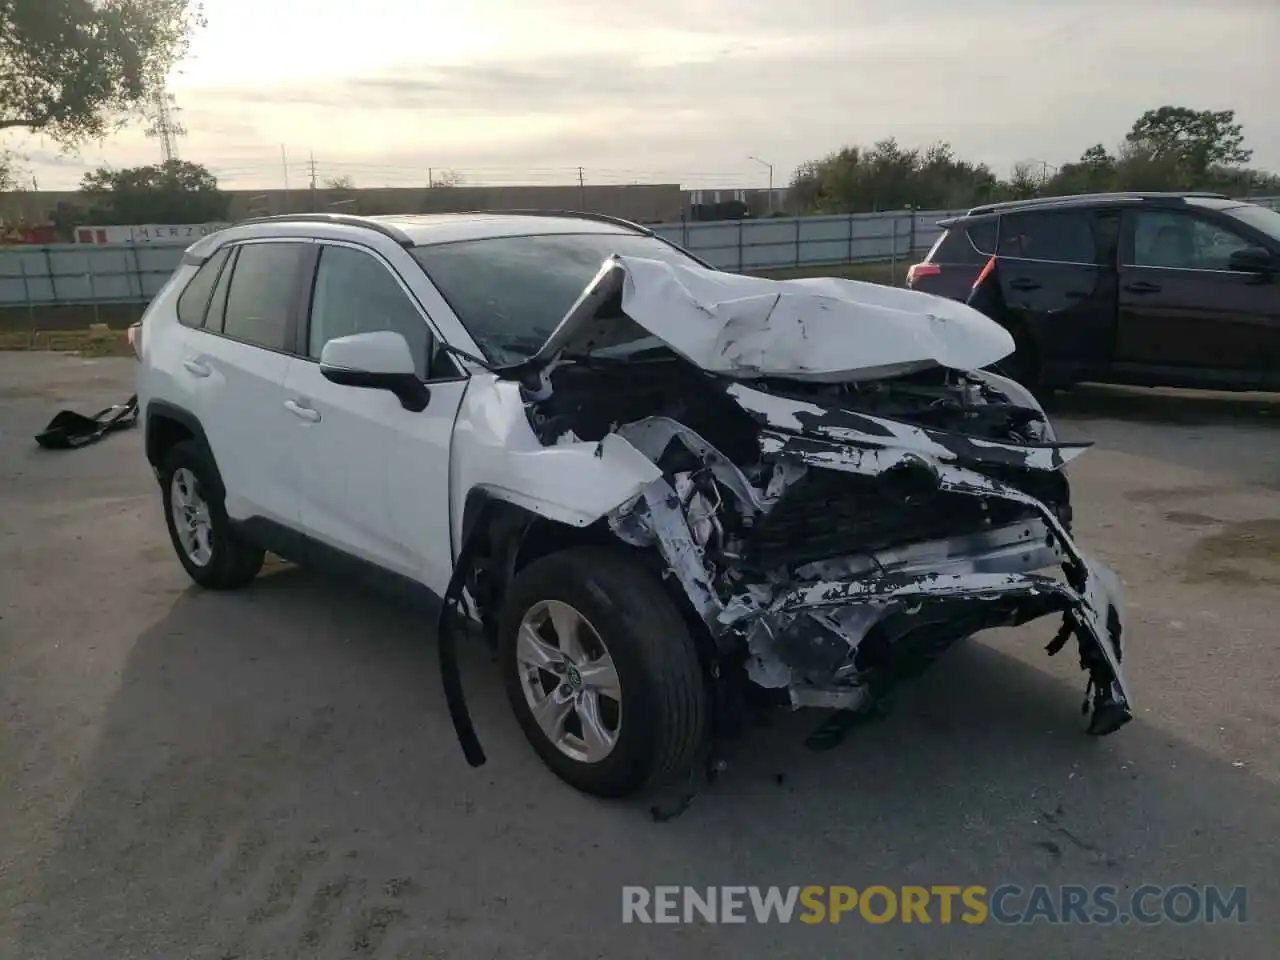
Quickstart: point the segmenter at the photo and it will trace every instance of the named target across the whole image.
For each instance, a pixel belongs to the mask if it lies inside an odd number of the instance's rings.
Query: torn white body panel
[[[634,497],[663,475],[659,469],[621,435],[610,434],[598,442],[567,441],[544,447],[531,428],[518,385],[488,374],[473,376],[453,428],[450,468],[450,506],[455,544],[461,543],[466,497],[478,489],[551,520],[576,527],[587,526]]]
[[[706,371],[737,378],[784,377],[802,381],[833,382],[891,377],[935,365],[964,370],[991,365],[1014,351],[1012,336],[1000,325],[966,304],[910,290],[837,278],[818,278],[780,281],[632,257],[612,257],[537,355],[546,362],[563,353],[586,355],[617,343],[622,335],[616,318],[601,318],[600,311],[619,293],[622,314],[692,363]]]

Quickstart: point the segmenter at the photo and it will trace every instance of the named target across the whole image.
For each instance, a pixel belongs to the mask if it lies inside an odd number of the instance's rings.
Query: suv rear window
[[[229,252],[229,248],[224,247],[203,264],[191,278],[178,299],[176,309],[179,322],[184,326],[198,328],[203,325],[208,304],[216,280]]]
[[[1093,217],[1091,213],[1076,211],[1007,214],[1002,217],[999,238],[999,255],[1006,258],[1085,264],[1095,264],[1098,258],[1092,225]]]
[[[982,265],[994,253],[996,245],[996,222],[992,220],[963,227],[950,227],[927,257],[928,261],[934,263]]]

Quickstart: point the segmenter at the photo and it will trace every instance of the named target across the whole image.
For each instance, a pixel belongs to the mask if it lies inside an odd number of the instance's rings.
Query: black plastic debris
[[[130,428],[136,425],[138,416],[137,398],[135,394],[125,403],[107,408],[91,416],[87,416],[68,410],[60,411],[35,438],[40,447],[62,450],[79,448],[98,441],[108,433]]]

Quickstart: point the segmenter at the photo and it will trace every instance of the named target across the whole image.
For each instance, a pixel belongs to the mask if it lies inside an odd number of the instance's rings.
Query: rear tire
[[[1006,327],[1014,339],[1015,351],[994,365],[997,372],[1019,383],[1038,396],[1043,388],[1042,381],[1042,371],[1038,351],[1024,330],[1016,326]]]
[[[498,621],[499,660],[508,697],[525,736],[546,765],[565,782],[583,792],[602,797],[623,798],[692,768],[703,754],[710,733],[708,685],[693,636],[671,597],[650,571],[637,562],[608,549],[585,547],[562,551],[534,561],[514,578]],[[575,613],[587,624],[570,630],[577,640],[559,639]],[[612,691],[598,678],[612,676]],[[557,650],[567,653],[556,663]]]
[[[263,565],[264,551],[245,542],[236,536],[221,499],[213,493],[217,488],[215,470],[211,460],[202,447],[191,441],[183,441],[173,446],[163,458],[159,473],[167,525],[175,551],[185,570],[195,583],[208,589],[227,590],[243,587],[256,578]]]

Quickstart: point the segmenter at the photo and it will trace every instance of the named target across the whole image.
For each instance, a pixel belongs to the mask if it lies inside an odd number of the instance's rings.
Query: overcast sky
[[[604,4],[596,0],[204,0],[208,21],[172,84],[188,134],[178,142],[181,157],[209,165],[228,187],[279,187],[285,183],[284,149],[290,186],[303,184],[312,153],[321,178],[346,174],[363,186],[412,185],[425,181],[428,169],[455,168],[473,182],[566,182],[582,167],[586,181],[678,181],[690,187],[764,186],[769,173],[748,154],[773,164],[777,186],[800,164],[848,143],[869,143],[890,135],[911,146],[947,139],[959,155],[986,162],[1002,174],[1021,159],[1061,163],[1099,141],[1113,147],[1143,110],[1166,104],[1237,111],[1258,166],[1280,171],[1280,0],[683,0]],[[73,188],[87,166],[155,163],[161,148],[136,126],[67,160],[39,139],[12,138],[43,189]]]

